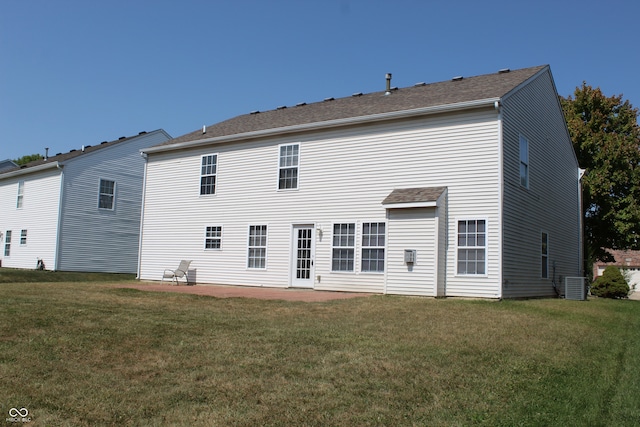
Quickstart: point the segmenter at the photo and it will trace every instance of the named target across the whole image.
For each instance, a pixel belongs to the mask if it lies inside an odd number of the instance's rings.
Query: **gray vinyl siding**
[[[559,284],[563,277],[580,275],[578,167],[551,76],[548,70],[503,101],[503,165],[503,267],[504,297],[554,296],[553,280]],[[519,135],[525,136],[529,142],[529,189],[520,186],[519,172]],[[544,230],[549,236],[549,279],[541,279],[541,234]]]
[[[293,224],[316,224],[315,280],[314,288],[321,290],[384,292],[385,273],[360,273],[362,222],[387,222],[387,211],[381,203],[390,192],[397,188],[444,186],[448,188],[447,221],[448,230],[441,229],[439,233],[448,237],[446,264],[447,295],[496,297],[500,295],[499,237],[500,179],[497,111],[491,107],[459,113],[435,115],[422,118],[225,144],[179,151],[150,154],[148,158],[143,231],[139,274],[142,279],[159,280],[165,268],[175,268],[181,259],[192,259],[198,282],[243,285],[285,287],[290,283],[291,229]],[[487,219],[491,236],[488,252],[488,275],[481,277],[456,277],[455,272],[455,217],[477,217]],[[353,223],[357,225],[355,257],[356,272],[331,272],[332,227],[334,223]],[[278,145],[288,143],[300,143],[299,184],[296,190],[278,190]],[[246,269],[248,229],[249,225],[268,225],[267,267],[263,270]],[[200,156],[218,153],[216,195],[199,196]],[[204,234],[206,225],[223,225],[222,251],[204,251]],[[395,256],[388,255],[387,268],[397,268]]]
[[[59,259],[57,269],[65,271],[85,271],[127,273],[133,273],[137,271],[143,178],[145,161],[140,154],[140,150],[167,140],[168,136],[164,131],[160,130],[141,135],[131,140],[95,151],[73,159],[64,168],[63,204],[60,234]],[[100,178],[115,181],[115,204],[113,210],[97,209]]]
[[[56,242],[56,234],[58,222],[59,202],[59,191],[62,174],[60,170],[54,167],[49,169],[0,181],[0,231],[2,235],[0,249],[0,258],[3,267],[8,267],[30,269],[36,268],[38,258],[42,258],[47,269],[53,269],[55,264]],[[20,210],[15,207],[19,181],[24,181],[24,191],[23,206]],[[10,257],[4,257],[4,248],[5,234],[7,230],[12,230],[12,239]],[[27,230],[27,245],[20,245],[20,234],[22,229]]]

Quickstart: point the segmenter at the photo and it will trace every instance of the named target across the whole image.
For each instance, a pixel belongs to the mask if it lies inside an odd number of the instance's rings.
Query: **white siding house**
[[[140,149],[169,140],[170,136],[162,130],[142,132],[138,135],[75,150],[0,172],[0,240],[2,244],[0,259],[2,267],[35,268],[40,258],[46,268],[51,270],[135,273],[137,269],[140,224],[145,162],[140,153]]]
[[[176,267],[182,258],[192,260],[191,279],[200,283],[306,288],[411,295],[501,298],[508,297],[552,296],[562,277],[580,275],[580,236],[579,171],[548,65],[485,75],[335,99],[239,116],[144,150],[147,157],[139,268],[140,279],[159,280],[165,268]]]

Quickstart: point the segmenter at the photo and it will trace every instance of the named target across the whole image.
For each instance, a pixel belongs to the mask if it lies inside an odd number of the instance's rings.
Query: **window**
[[[523,187],[528,188],[529,186],[529,143],[527,139],[520,134],[519,141],[520,170],[520,183]]]
[[[332,255],[332,271],[342,271],[353,272],[354,270],[355,246],[355,223],[345,223],[343,224],[334,224],[333,228]]]
[[[542,231],[541,238],[541,277],[545,279],[549,277],[548,264],[548,234]]]
[[[362,250],[361,271],[366,272],[384,272],[385,248],[385,223],[381,222],[382,223],[363,223],[362,230]]]
[[[207,155],[202,157],[201,168],[200,191],[200,195],[214,195],[216,190],[217,159],[217,154]]]
[[[100,179],[99,198],[99,208],[103,209],[114,210],[115,181]]]
[[[458,249],[457,254],[458,258],[457,263],[457,274],[462,275],[482,275],[486,274],[486,220],[462,220],[458,221],[457,240]]]
[[[23,206],[24,190],[24,181],[20,181],[18,184],[18,191],[17,195],[16,208],[20,210]]]
[[[279,163],[279,180],[278,189],[298,189],[298,176],[299,154],[299,144],[291,144],[289,145],[284,145],[280,146]]]
[[[221,249],[222,227],[220,226],[206,226],[205,243],[205,249]]]
[[[7,230],[5,234],[5,244],[4,255],[5,257],[9,257],[10,256],[11,238],[12,232],[11,230]]]
[[[27,230],[23,229],[22,231],[21,229],[20,244],[21,245],[26,245],[27,243]]]
[[[247,268],[262,269],[266,268],[267,231],[267,225],[257,225],[255,226],[250,226],[249,229],[248,256]]]

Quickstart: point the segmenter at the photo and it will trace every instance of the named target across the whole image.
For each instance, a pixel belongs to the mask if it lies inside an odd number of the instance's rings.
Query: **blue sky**
[[[568,96],[583,82],[602,89],[607,96],[621,94],[635,106],[640,107],[639,1],[635,0],[579,1],[460,0],[456,1],[274,0],[199,1],[195,0],[120,0],[98,1],[76,0],[0,0],[0,160],[42,153],[47,146],[52,154],[161,128],[175,137],[237,115],[287,105],[385,89],[385,72],[393,73],[393,86],[404,87],[415,83],[447,80],[457,75],[470,76],[549,63],[560,95]]]

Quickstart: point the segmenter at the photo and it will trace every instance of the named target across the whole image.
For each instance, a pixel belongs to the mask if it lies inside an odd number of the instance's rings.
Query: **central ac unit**
[[[586,298],[585,277],[565,277],[565,299],[576,300],[585,300]]]

